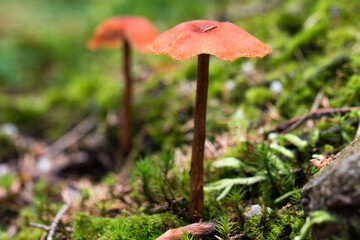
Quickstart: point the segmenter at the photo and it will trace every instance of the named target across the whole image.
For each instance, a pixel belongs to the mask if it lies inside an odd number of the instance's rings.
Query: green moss
[[[251,88],[247,91],[245,96],[246,100],[249,104],[252,104],[258,107],[264,107],[268,102],[273,100],[274,98],[274,96],[270,89],[265,87],[254,87],[252,88]]]
[[[11,240],[11,238],[6,232],[0,231],[0,239],[3,240]]]
[[[277,239],[282,230],[285,226],[289,224],[293,230],[290,236],[291,240],[294,236],[298,235],[301,228],[305,221],[303,217],[303,211],[299,210],[300,211],[297,215],[292,214],[292,211],[286,210],[281,210],[281,211],[262,208],[262,215],[256,215],[246,222],[244,227],[246,232],[248,232],[247,236],[253,239],[261,236],[265,239]]]
[[[295,136],[280,137],[269,141],[276,142],[281,150],[271,161],[266,172],[264,164],[254,152],[258,144],[253,142],[270,124],[275,125],[286,120],[309,112],[318,93],[322,91],[332,107],[356,106],[360,105],[360,67],[358,26],[360,15],[352,13],[358,8],[358,0],[339,1],[321,0],[314,3],[310,0],[268,1],[245,1],[240,4],[235,1],[198,1],[186,0],[178,3],[161,0],[153,0],[151,6],[143,8],[145,0],[136,1],[110,0],[103,4],[96,0],[76,2],[35,0],[32,4],[15,0],[0,2],[0,12],[6,22],[15,24],[1,26],[0,44],[3,50],[0,56],[0,82],[4,89],[0,96],[0,122],[10,122],[16,124],[23,135],[39,137],[49,143],[63,135],[90,113],[96,114],[102,125],[106,124],[105,117],[107,112],[117,112],[121,103],[122,87],[121,58],[119,50],[90,52],[85,47],[85,43],[92,33],[94,26],[109,16],[125,13],[143,15],[154,21],[161,32],[184,20],[199,18],[220,18],[237,19],[235,23],[273,48],[273,53],[262,59],[238,60],[231,63],[211,57],[207,127],[207,137],[221,153],[222,148],[216,140],[224,133],[226,156],[240,160],[244,168],[222,169],[213,169],[212,160],[206,160],[205,183],[214,182],[229,177],[234,178],[266,175],[268,179],[249,186],[241,186],[241,192],[246,192],[239,201],[231,203],[232,209],[222,200],[216,202],[217,195],[206,193],[204,220],[210,221],[226,212],[240,216],[244,206],[250,202],[261,203],[267,206],[282,207],[273,203],[276,198],[292,191],[294,186],[295,169],[301,168],[308,178],[319,169],[309,166],[308,160],[312,154],[331,154],[354,136],[357,127],[358,115],[343,118],[339,116],[314,121],[314,130],[304,134],[302,126],[292,132]],[[150,56],[144,57],[134,51],[133,70],[135,83],[134,102],[134,136],[145,135],[134,142],[144,161],[138,161],[132,176],[132,196],[144,209],[148,202],[164,202],[173,196],[164,182],[165,167],[161,165],[162,154],[169,149],[173,150],[186,144],[191,145],[192,130],[190,124],[193,117],[196,71],[196,58],[183,62],[176,62],[167,57]],[[107,238],[111,239],[124,238],[146,239],[179,224],[163,227],[165,220],[158,221],[154,230],[149,222],[156,217],[143,215],[124,218],[109,219],[80,214],[75,221],[77,229],[73,236],[79,239]],[[53,200],[58,198],[60,189],[41,181],[34,186],[34,199],[30,207],[22,209],[19,217],[20,229],[18,237],[27,238],[29,233],[28,226],[29,221],[49,224],[59,207]],[[248,227],[250,237],[275,238],[285,224],[291,224],[296,234],[303,224],[302,213],[297,206],[294,211],[269,214],[250,221]],[[174,195],[188,197],[188,171],[172,166],[166,174]],[[1,136],[0,143],[0,162],[14,155],[10,138]],[[224,108],[222,102],[224,86],[229,79],[234,82],[234,88],[230,94],[230,100]],[[275,96],[266,85],[275,80],[279,80],[283,86],[283,92]],[[248,75],[242,74],[242,67],[245,60],[254,65],[254,71]],[[3,187],[9,188],[14,177],[5,175],[0,181]],[[109,175],[102,183],[113,188],[115,178]],[[81,191],[84,201],[90,197],[90,188]],[[261,4],[261,14],[253,14]],[[272,113],[278,113],[281,118],[273,118]],[[269,102],[276,106],[268,111]],[[137,220],[146,227],[140,229]],[[39,237],[39,231],[34,231],[34,236]],[[180,217],[172,216],[170,222]],[[103,208],[100,203],[93,206]],[[288,198],[284,198],[281,203],[285,203]]]
[[[25,229],[21,229],[21,231],[12,239],[17,240],[36,240],[40,239],[44,231],[45,230],[30,228],[23,228]]]
[[[0,187],[4,188],[8,190],[9,190],[12,184],[15,180],[16,179],[16,175],[12,173],[8,173],[6,174],[5,174],[1,176],[0,177]]]
[[[104,176],[106,177],[103,177],[102,181],[106,186],[110,188],[114,187],[115,183],[116,185],[117,178],[116,180],[116,175],[112,173],[108,173],[108,174]]]
[[[131,182],[133,189],[132,195],[137,201],[141,202],[145,200],[152,203],[165,202],[180,196],[187,196],[187,190],[189,181],[188,174],[184,169],[180,169],[175,166],[173,151],[164,151],[164,152],[137,161],[131,175],[132,175]],[[158,166],[155,169],[154,166]]]
[[[115,235],[126,236],[130,239],[136,239],[140,240],[145,239],[154,239],[162,234],[166,229],[179,227],[184,224],[178,217],[169,213],[150,215],[152,216],[141,214],[128,217],[121,217],[113,219],[107,218],[94,217],[80,212],[75,219],[73,224],[74,232],[72,236],[75,240],[96,239],[104,240]]]

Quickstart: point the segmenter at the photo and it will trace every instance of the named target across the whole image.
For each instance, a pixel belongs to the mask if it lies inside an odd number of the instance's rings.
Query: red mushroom
[[[265,46],[266,45],[256,38],[232,23],[226,22],[197,20],[182,23],[167,31],[157,36],[155,40],[149,47],[150,51],[155,55],[165,54],[176,60],[186,60],[198,55],[198,65],[196,99],[194,114],[194,138],[192,146],[192,154],[190,176],[190,202],[189,217],[191,221],[198,221],[201,217],[203,209],[203,174],[204,170],[203,165],[204,149],[204,145],[206,133],[206,111],[208,84],[209,54],[214,55],[223,60],[233,61],[238,58],[243,57],[261,58],[273,51]]]
[[[314,164],[316,167],[321,168],[322,168],[323,164],[329,161],[331,159],[329,158],[325,158],[323,159],[311,159],[310,162]]]
[[[123,101],[122,120],[121,147],[122,151],[125,156],[131,151],[131,129],[132,121],[131,106],[132,84],[132,79],[130,69],[130,46],[143,53],[148,52],[146,46],[154,40],[157,35],[157,30],[149,21],[141,17],[125,16],[127,17],[117,17],[106,20],[97,27],[93,36],[88,43],[88,47],[92,50],[95,50],[99,48],[112,48],[124,45],[123,58],[123,67],[125,79],[125,91],[123,95]]]

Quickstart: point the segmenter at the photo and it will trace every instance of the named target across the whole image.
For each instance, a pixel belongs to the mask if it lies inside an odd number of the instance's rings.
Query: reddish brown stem
[[[130,47],[128,41],[124,39],[123,54],[123,69],[125,80],[125,85],[123,97],[122,121],[122,124],[120,132],[121,136],[121,147],[123,155],[126,156],[128,155],[131,149],[131,134],[132,116],[131,109],[132,87],[132,82],[130,70],[130,64],[131,60]]]
[[[206,132],[206,115],[207,101],[208,87],[209,65],[209,54],[200,54],[198,57],[197,81],[196,94],[196,100],[194,112],[194,137],[192,147],[192,154],[190,176],[190,199],[189,220],[192,222],[196,222],[200,220],[203,209],[203,205],[204,195],[203,190],[204,160],[203,162],[204,154],[204,147]]]

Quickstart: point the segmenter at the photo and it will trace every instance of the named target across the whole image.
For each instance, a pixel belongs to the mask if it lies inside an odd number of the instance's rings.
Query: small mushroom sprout
[[[330,160],[330,158],[325,158],[323,159],[311,159],[310,162],[313,163],[316,167],[321,168],[322,168],[323,164],[324,164]]]

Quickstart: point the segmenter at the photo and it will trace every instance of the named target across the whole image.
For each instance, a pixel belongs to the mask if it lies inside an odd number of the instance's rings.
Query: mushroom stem
[[[190,176],[190,199],[189,220],[192,222],[196,222],[200,220],[203,210],[203,203],[204,197],[203,188],[204,162],[203,164],[204,152],[204,146],[206,134],[206,115],[207,101],[208,87],[209,65],[209,54],[199,54],[198,57],[197,80],[196,95],[196,100],[194,114],[194,137],[192,147],[192,154]]]
[[[125,80],[125,87],[123,95],[123,100],[122,119],[122,129],[120,130],[121,134],[121,149],[124,156],[128,155],[131,149],[131,132],[132,118],[131,109],[132,87],[132,80],[130,70],[131,55],[129,42],[124,38],[123,55],[123,69]]]

